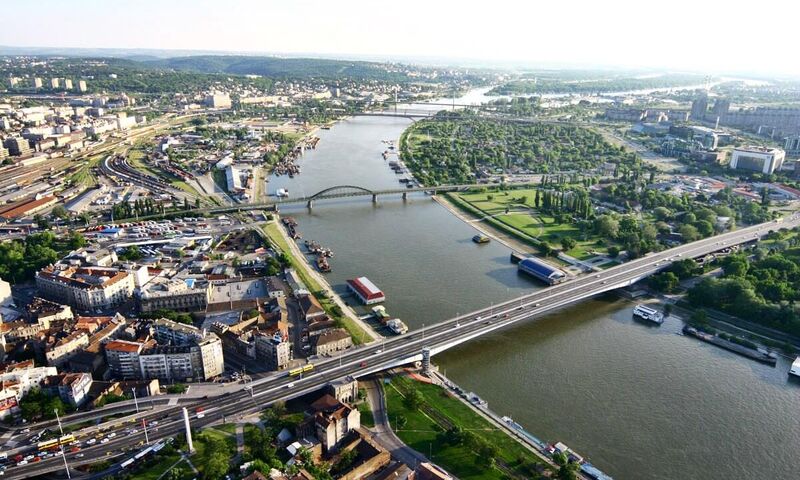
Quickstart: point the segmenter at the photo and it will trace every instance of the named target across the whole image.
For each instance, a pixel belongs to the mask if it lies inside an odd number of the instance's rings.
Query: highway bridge
[[[180,408],[185,405],[191,411],[200,405],[205,409],[203,418],[192,420],[193,427],[198,428],[218,422],[236,421],[243,414],[256,412],[280,400],[288,400],[318,390],[333,381],[348,376],[358,377],[420,360],[425,348],[433,355],[488,333],[540,317],[553,311],[602,293],[632,284],[667,267],[674,261],[700,257],[736,245],[751,243],[779,228],[793,228],[800,225],[800,213],[792,217],[741,229],[652,254],[603,271],[538,290],[520,297],[431,325],[426,328],[352,350],[338,357],[316,361],[313,370],[301,378],[289,377],[286,372],[265,374],[242,386],[241,390],[222,396],[187,401],[182,404],[142,413],[140,418],[148,421],[158,420],[157,430],[149,429],[150,442],[176,435],[184,429]],[[116,437],[104,444],[83,448],[80,458],[68,453],[67,458],[73,467],[115,457],[120,461],[131,457],[145,437],[142,431],[125,435],[121,425]],[[9,467],[5,476],[10,479],[18,479],[64,470],[63,458],[54,457],[33,464]],[[121,467],[117,464],[108,474]],[[80,440],[81,431],[76,432]]]

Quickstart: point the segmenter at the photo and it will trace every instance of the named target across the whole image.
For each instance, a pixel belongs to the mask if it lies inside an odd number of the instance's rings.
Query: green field
[[[331,318],[341,320],[343,326],[350,334],[355,345],[362,344],[367,337],[367,333],[356,323],[351,319],[344,315],[337,315],[334,311],[335,303],[320,293],[324,290],[313,276],[309,274],[308,269],[313,268],[303,259],[299,259],[294,256],[283,234],[279,229],[282,228],[276,221],[263,226],[263,230],[281,252],[285,253],[289,258],[290,263],[300,277],[303,282],[314,295]]]
[[[139,480],[156,480],[175,464],[180,458],[180,454],[176,453],[159,457],[147,463],[145,469],[138,470],[133,473],[132,478]],[[192,478],[193,474],[188,466],[183,462],[182,462],[176,466],[181,468],[186,472],[188,472],[185,478]]]
[[[388,416],[394,423],[398,417],[404,417],[407,423],[397,431],[398,436],[407,444],[418,451],[431,456],[431,460],[462,479],[473,479],[536,478],[529,468],[533,465],[540,464],[541,460],[520,444],[473,411],[466,405],[439,386],[413,381],[403,377],[393,377],[391,384],[385,386]],[[472,433],[488,444],[497,447],[497,463],[495,467],[489,467],[480,463],[480,454],[465,444],[450,444],[443,433],[446,421]],[[421,393],[426,405],[436,412],[433,418],[420,410],[410,410],[403,404],[403,393],[414,387]]]
[[[610,244],[591,234],[586,237],[573,223],[557,223],[554,217],[538,211],[535,206],[536,189],[525,189],[491,192],[479,192],[450,194],[446,197],[475,217],[489,217],[484,222],[510,234],[533,247],[540,241],[546,241],[554,248],[561,249],[561,239],[567,237],[576,240],[576,246],[564,253],[581,260],[590,258],[598,254],[606,254]],[[464,204],[469,207],[464,209]]]

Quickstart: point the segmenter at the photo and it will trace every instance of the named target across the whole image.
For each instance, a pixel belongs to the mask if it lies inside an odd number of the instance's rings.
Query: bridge
[[[240,390],[217,397],[187,400],[175,405],[142,412],[137,418],[148,421],[158,420],[158,431],[150,431],[150,441],[174,436],[184,430],[181,408],[204,407],[204,417],[192,419],[193,428],[198,428],[258,411],[278,401],[287,400],[313,392],[336,380],[349,376],[356,378],[423,359],[423,352],[433,355],[494,331],[537,318],[590,297],[635,283],[668,267],[672,262],[688,258],[698,258],[731,246],[751,243],[779,228],[793,228],[800,225],[800,214],[795,214],[790,218],[748,227],[652,254],[603,271],[545,288],[499,304],[440,322],[406,334],[352,350],[340,356],[315,362],[314,367],[305,377],[290,377],[285,373],[269,373],[257,376]],[[120,421],[119,434],[105,444],[85,447],[80,458],[68,453],[68,460],[73,467],[104,460],[126,449],[131,451],[121,456],[119,461],[132,457],[138,443],[144,440],[143,432],[123,434],[124,425]],[[54,457],[29,465],[11,467],[5,472],[8,479],[19,479],[55,472],[64,468],[63,458]],[[9,458],[18,452],[30,452],[31,446],[9,452]],[[122,468],[117,464],[105,475],[111,475]],[[74,432],[80,438],[81,430]]]
[[[371,197],[373,203],[377,203],[378,196],[395,195],[401,195],[403,200],[407,199],[409,193],[422,192],[427,192],[434,194],[442,192],[461,191],[476,188],[499,186],[495,184],[460,184],[458,185],[447,185],[431,187],[409,186],[404,188],[373,190],[364,187],[352,185],[340,185],[327,188],[309,196],[303,196],[295,198],[279,198],[274,201],[257,204],[251,204],[256,209],[261,209],[279,204],[300,204],[305,203],[309,209],[313,208],[313,203],[320,200],[367,196]],[[534,183],[518,183],[513,186],[532,186]]]
[[[532,182],[519,182],[506,184],[468,184],[448,185],[425,187],[421,186],[391,189],[374,190],[359,186],[351,185],[341,185],[330,187],[311,195],[296,197],[275,197],[264,202],[235,204],[215,207],[207,207],[185,210],[178,212],[169,212],[137,217],[137,220],[147,220],[156,219],[178,215],[188,216],[195,215],[212,215],[231,212],[276,209],[281,205],[305,204],[310,210],[317,201],[355,197],[371,197],[373,203],[377,203],[379,196],[399,195],[406,201],[409,193],[428,192],[432,194],[444,192],[460,191],[478,188],[505,186],[509,188],[515,188],[533,186],[539,184]],[[99,224],[104,223],[102,218],[94,220],[93,224]],[[124,219],[116,219],[121,222]]]

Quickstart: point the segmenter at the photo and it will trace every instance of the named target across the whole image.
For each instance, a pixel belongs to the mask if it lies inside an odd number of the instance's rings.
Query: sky
[[[664,0],[657,2],[626,0],[477,1],[471,0],[369,0],[213,0],[69,0],[3,0],[4,25],[0,31],[0,46],[179,49],[338,56],[344,58],[367,56],[382,60],[449,59],[454,64],[476,61],[533,67],[551,65],[649,67],[707,72],[754,72],[762,75],[785,74],[800,76],[800,62],[795,61],[796,22],[800,15],[800,3],[788,0]]]

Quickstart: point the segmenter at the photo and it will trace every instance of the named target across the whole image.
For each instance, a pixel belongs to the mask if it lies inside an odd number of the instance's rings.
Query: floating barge
[[[391,318],[387,312],[384,306],[377,306],[372,308],[373,316],[382,324],[386,326],[389,330],[398,335],[402,335],[408,331],[407,325],[401,320],[397,318]]]
[[[487,236],[480,234],[478,234],[472,237],[472,241],[478,244],[486,244],[490,242],[490,238]]]
[[[752,359],[760,362],[774,366],[777,362],[777,357],[773,354],[766,353],[725,339],[718,336],[700,331],[693,327],[686,325],[682,330],[685,335],[689,335],[732,352]]]
[[[384,302],[385,298],[384,293],[373,283],[366,277],[361,276],[355,279],[351,279],[347,280],[348,287],[359,299],[363,303],[367,305]]]

